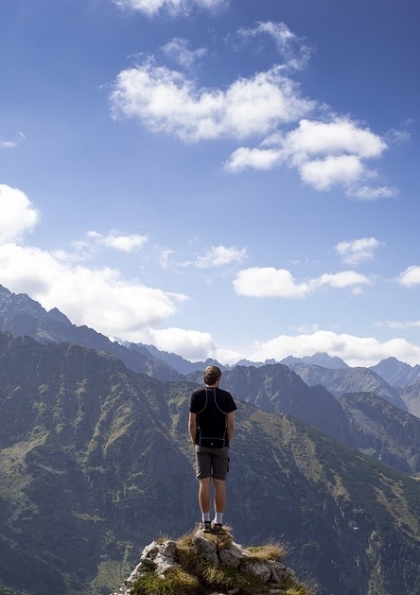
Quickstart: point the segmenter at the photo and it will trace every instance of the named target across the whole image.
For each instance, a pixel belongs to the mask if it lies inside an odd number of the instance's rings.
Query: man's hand
[[[191,439],[193,445],[195,444],[196,434],[197,427],[196,414],[190,412],[189,415],[188,426]]]
[[[228,444],[230,447],[233,438],[234,430],[234,414],[235,413],[231,412],[227,414],[227,430]]]

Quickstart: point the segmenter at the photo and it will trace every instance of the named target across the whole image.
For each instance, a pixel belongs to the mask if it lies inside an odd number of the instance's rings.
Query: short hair
[[[210,386],[215,384],[220,380],[222,373],[221,369],[215,365],[211,365],[206,368],[204,372],[203,377],[205,384]]]

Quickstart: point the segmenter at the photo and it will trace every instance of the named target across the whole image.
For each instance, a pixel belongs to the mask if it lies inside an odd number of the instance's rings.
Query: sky
[[[26,293],[48,310],[56,307],[76,325],[87,325],[115,340],[151,344],[195,362],[209,357],[230,365],[242,359],[258,362],[310,355],[320,351],[342,358],[349,366],[371,366],[390,356],[413,365],[420,364],[420,178],[420,5],[418,0],[127,0],[0,0],[0,284],[14,293]]]

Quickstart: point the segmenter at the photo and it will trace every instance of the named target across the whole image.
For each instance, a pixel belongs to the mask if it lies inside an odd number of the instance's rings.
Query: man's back
[[[236,409],[236,405],[230,393],[217,387],[206,387],[196,391],[192,394],[190,406],[190,411],[196,414],[197,418],[197,430],[195,443],[202,446],[215,447],[221,447],[228,446],[227,431],[227,422],[226,418],[227,414],[232,412]]]

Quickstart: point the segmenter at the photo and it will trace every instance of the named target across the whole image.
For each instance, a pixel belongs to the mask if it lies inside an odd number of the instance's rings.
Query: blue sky
[[[420,6],[417,0],[342,0],[12,0],[1,0],[0,13],[0,283],[15,293],[24,292],[48,309],[57,307],[76,324],[86,324],[113,338],[150,344],[193,360],[213,357],[229,365],[243,358],[261,361],[326,351],[353,365],[370,366],[391,355],[412,365],[420,363],[419,119],[420,115]]]

